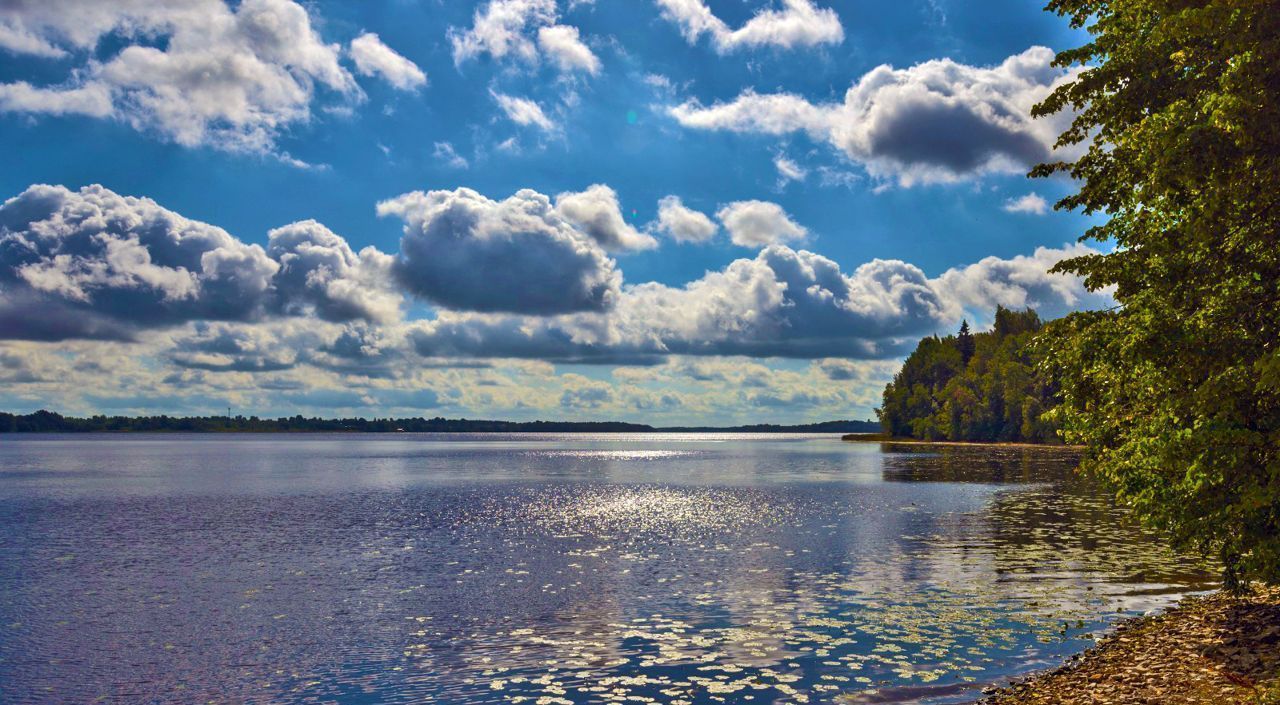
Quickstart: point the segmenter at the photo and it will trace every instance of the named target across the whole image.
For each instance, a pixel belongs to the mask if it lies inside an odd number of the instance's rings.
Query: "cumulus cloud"
[[[968,266],[950,269],[938,278],[937,286],[961,306],[980,313],[989,312],[999,305],[1009,308],[1035,308],[1043,318],[1055,318],[1075,310],[1105,308],[1115,304],[1109,290],[1089,292],[1081,279],[1063,274],[1049,274],[1048,270],[1063,259],[1095,254],[1096,250],[1080,243],[1062,248],[1037,248],[1031,256],[1021,255],[1008,259],[988,257]]]
[[[897,353],[901,338],[931,330],[954,313],[920,270],[902,263],[869,263],[850,276],[843,276],[835,262],[811,253],[774,245],[753,259],[739,260],[680,288],[651,283],[626,288],[613,311],[603,315],[564,316],[529,322],[516,317],[474,316],[452,317],[420,326],[412,337],[420,354],[463,355],[527,356],[571,362],[656,363],[671,355],[744,355],[810,358],[836,356],[867,358]]]
[[[452,46],[455,65],[486,54],[499,61],[511,58],[530,64],[537,64],[545,54],[562,72],[583,71],[594,75],[599,71],[600,63],[598,59],[580,38],[577,27],[557,24],[558,14],[555,0],[492,0],[474,12],[471,29],[451,28],[448,35]]]
[[[246,319],[261,309],[278,266],[260,247],[242,243],[220,228],[189,220],[147,199],[120,196],[98,185],[75,192],[59,186],[36,185],[0,205],[0,306],[6,310],[1,336],[8,338],[59,339],[73,337],[127,337],[136,329],[199,319]]]
[[[738,50],[768,46],[789,49],[839,43],[843,41],[844,33],[838,15],[831,8],[819,8],[810,0],[781,0],[781,7],[776,9],[762,9],[743,25],[733,30],[711,10],[704,0],[657,0],[663,16],[679,26],[682,34],[689,43],[694,43],[707,34],[718,53],[725,54]]]
[[[616,192],[606,185],[596,184],[579,193],[562,193],[556,196],[556,212],[600,244],[606,251],[617,252],[657,248],[657,242],[652,236],[640,232],[625,222]]]
[[[570,373],[562,376],[561,381],[565,388],[561,396],[560,404],[563,408],[578,410],[590,410],[597,409],[613,401],[614,397],[613,386],[609,383],[593,380],[581,375]]]
[[[539,360],[558,363],[618,364],[637,365],[656,364],[665,359],[666,353],[657,346],[623,339],[608,317],[582,314],[569,316],[532,318],[520,316],[446,312],[429,321],[415,321],[407,325],[407,338],[417,354],[429,358],[506,358]]]
[[[835,381],[848,381],[863,378],[867,373],[865,366],[848,360],[838,359],[826,359],[819,362],[819,368],[828,379]]]
[[[676,120],[688,128],[777,135],[800,131],[831,144],[874,176],[908,186],[920,183],[951,182],[992,172],[1017,173],[1051,156],[1054,141],[1071,115],[1032,120],[1029,109],[1069,76],[1068,70],[1052,66],[1053,51],[1044,47],[1033,47],[992,67],[975,67],[944,59],[928,61],[902,70],[883,64],[864,75],[846,92],[843,103],[814,103],[798,95],[745,92],[730,102],[705,106],[692,100],[669,110]]]
[[[515,123],[522,126],[532,126],[545,131],[551,131],[556,129],[555,123],[546,115],[541,106],[532,100],[491,91],[492,95],[506,116]]]
[[[308,350],[313,349],[319,342],[317,336],[307,333],[315,328],[311,326],[295,328],[287,341],[283,339],[278,328],[273,326],[244,325],[198,322],[190,335],[181,336],[176,339],[168,358],[180,368],[218,372],[266,372],[286,370],[295,367]]]
[[[212,372],[274,372],[294,369],[304,365],[315,369],[368,378],[387,378],[405,374],[392,366],[406,363],[404,330],[398,325],[374,325],[358,321],[341,324],[306,318],[278,318],[257,322],[198,322],[172,336],[167,358],[179,368]]]
[[[463,188],[452,191],[412,192],[378,204],[378,214],[399,216],[406,223],[399,253],[393,268],[405,289],[452,309],[547,314],[610,308],[617,295],[622,277],[598,243],[559,214],[546,195],[524,189],[502,201],[493,201],[472,190]]]
[[[526,190],[498,202],[466,189],[407,194],[380,205],[380,212],[406,221],[399,255],[367,248],[356,253],[344,239],[313,220],[296,222],[269,232],[266,249],[245,243],[214,226],[189,220],[148,200],[124,197],[97,186],[74,191],[59,186],[34,186],[0,206],[0,373],[7,399],[77,411],[111,407],[148,411],[163,403],[186,411],[233,402],[237,409],[351,408],[378,413],[441,406],[498,414],[580,409],[599,417],[637,409],[656,414],[738,414],[766,408],[836,416],[848,409],[870,409],[899,357],[921,337],[989,316],[994,306],[1034,307],[1047,317],[1114,304],[1107,292],[1088,292],[1079,279],[1046,271],[1061,259],[1095,252],[1087,247],[1042,248],[1022,257],[984,259],[930,277],[909,262],[876,259],[847,269],[819,254],[774,244],[682,285],[647,283],[626,286],[587,217],[568,218],[557,199]],[[614,364],[609,379],[559,374],[551,363]],[[439,306],[426,319],[402,320],[402,294],[421,295]],[[763,358],[809,359],[810,365],[776,365]]]
[[[35,185],[0,206],[0,339],[58,340],[76,338],[131,339],[144,330],[205,321],[254,321],[273,316],[389,324],[399,319],[402,298],[391,275],[393,258],[369,246],[356,254],[344,239],[315,221],[301,221],[270,231],[268,248],[244,243],[219,227],[184,218],[149,199],[121,196],[97,184],[73,191],[60,186]]]
[[[34,187],[0,207],[0,339],[0,366],[6,393],[73,411],[116,405],[143,410],[164,402],[189,411],[205,403],[293,413],[332,404],[386,415],[390,409],[452,405],[473,414],[582,408],[599,417],[625,411],[733,415],[764,407],[841,417],[846,409],[869,409],[900,356],[923,335],[953,330],[961,318],[982,319],[997,305],[1036,307],[1044,316],[1113,304],[1106,292],[1088,293],[1077,278],[1046,272],[1057,260],[1094,251],[1079,245],[1005,259],[990,257],[932,278],[906,261],[873,260],[847,270],[818,254],[776,244],[678,287],[653,282],[625,287],[597,241],[557,213],[551,198],[528,191],[496,202],[467,191],[408,194],[382,208],[407,220],[402,253],[394,258],[369,248],[355,253],[342,238],[311,220],[272,230],[266,250],[241,243],[216,227],[187,220],[143,199],[128,199],[94,187],[77,192],[55,187]],[[400,290],[431,296],[436,286],[479,297],[415,320],[400,320]],[[575,252],[604,265],[605,294],[578,296],[579,307],[567,306],[592,266],[553,282],[555,272],[574,271]],[[549,362],[615,364],[609,380],[558,374]],[[810,359],[810,366],[778,366],[761,358]]]
[[[718,226],[706,215],[698,211],[686,207],[678,196],[668,195],[660,200],[658,206],[658,218],[654,226],[657,231],[665,234],[678,242],[708,242],[718,231]]]
[[[304,315],[311,313],[323,319],[332,321],[363,320],[386,323],[399,319],[401,296],[391,288],[392,257],[370,246],[356,254],[344,239],[316,221],[308,220],[293,223],[270,231],[267,253],[280,267],[272,282],[276,305],[287,314]]]
[[[753,259],[739,260],[680,288],[651,283],[628,287],[609,314],[565,316],[530,322],[516,317],[473,316],[451,317],[419,327],[412,338],[421,354],[462,355],[528,356],[571,362],[659,362],[669,355],[749,355],[811,358],[832,356],[877,357],[899,351],[896,338],[928,331],[953,313],[921,271],[903,263],[871,263],[849,276],[842,275],[834,262],[811,253],[774,245]]]
[[[1029,193],[1017,198],[1010,198],[1003,204],[1002,209],[1007,212],[1037,215],[1045,215],[1049,210],[1049,206],[1046,200],[1042,197],[1035,193]]]
[[[760,247],[790,241],[803,239],[807,234],[807,230],[792,220],[779,204],[757,200],[748,200],[729,203],[717,211],[717,216],[729,233],[733,244],[745,247]]]
[[[194,0],[184,3],[69,1],[53,3],[8,3],[0,8],[0,40],[7,49],[47,56],[72,50],[84,58],[61,85],[34,87],[22,82],[0,85],[0,111],[62,114],[71,113],[114,118],[185,146],[207,145],[235,151],[270,152],[283,128],[310,120],[312,101],[319,85],[352,101],[362,96],[350,73],[339,64],[340,47],[325,43],[314,29],[307,11],[293,0],[246,0],[233,7],[220,0]],[[91,54],[109,34],[120,38],[126,45],[113,55],[99,60]]]
[[[389,48],[382,42],[377,34],[366,32],[350,42],[349,53],[355,63],[357,71],[364,76],[380,76],[397,89],[408,91],[417,89],[426,84],[427,78],[424,72],[413,62]]]
[[[773,244],[753,259],[738,259],[720,272],[708,272],[704,277],[679,288],[650,283],[629,288],[618,306],[619,325],[632,339],[658,341],[666,351],[688,354],[733,354],[806,357],[844,356],[874,357],[896,347],[894,339],[928,330],[950,315],[947,302],[919,269],[904,263],[878,260],[862,265],[850,275],[843,274],[836,262],[813,253]]]
[[[411,324],[410,341],[419,354],[428,356],[532,358],[570,363],[657,364],[672,355],[712,356],[743,355],[760,357],[881,359],[903,354],[920,336],[955,327],[962,317],[989,316],[996,305],[1036,308],[1049,317],[1072,310],[1110,305],[1107,293],[1089,293],[1078,278],[1046,272],[1058,260],[1092,251],[1080,245],[1063,249],[1040,248],[1034,255],[1004,260],[992,257],[931,279],[916,266],[897,260],[871,260],[846,275],[835,261],[810,252],[773,244],[751,259],[742,259],[679,288],[651,282],[624,288],[611,311],[533,318],[522,316],[452,313]],[[827,374],[834,380],[852,372],[830,363]]]

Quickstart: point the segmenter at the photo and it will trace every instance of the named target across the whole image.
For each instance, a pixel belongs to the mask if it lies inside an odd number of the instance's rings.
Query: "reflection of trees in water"
[[[1186,585],[1212,587],[1215,566],[1199,557],[1174,554],[1159,536],[1143,528],[1092,479],[1076,471],[1079,454],[1065,448],[969,448],[949,446],[930,447],[886,444],[884,479],[899,482],[948,482],[1013,484],[998,491],[981,513],[942,517],[940,531],[966,546],[967,561],[989,553],[994,572],[1005,579],[1018,574],[1030,579],[1068,579],[1077,584],[1095,575],[1110,584],[1128,585],[1127,590],[1182,590]],[[983,538],[975,543],[975,532]]]
[[[999,565],[1001,572],[1043,573],[1054,571],[1079,574],[1106,573],[1111,583],[1146,584],[1157,590],[1164,585],[1211,585],[1213,581],[1213,564],[1194,556],[1178,555],[1158,536],[1142,528],[1137,521],[1092,483],[1078,476],[1070,476],[1057,483],[999,493],[984,518],[990,529],[991,542],[1000,559]]]
[[[1078,477],[1074,470],[1080,459],[1079,452],[1069,448],[1049,446],[1032,448],[1024,447],[975,447],[882,443],[883,460],[883,479],[892,482],[950,482],[981,483],[1057,482]]]

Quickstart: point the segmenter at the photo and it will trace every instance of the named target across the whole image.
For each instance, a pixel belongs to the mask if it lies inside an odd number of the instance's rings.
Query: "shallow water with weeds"
[[[543,705],[592,702],[941,703],[970,701],[988,684],[1059,662],[1119,618],[1161,607],[1183,594],[1214,586],[1213,567],[1171,553],[1129,521],[1095,486],[1074,474],[1075,454],[1060,448],[965,448],[843,443],[835,437],[692,434],[598,435],[399,435],[389,436],[9,436],[0,449],[0,702],[525,703]]]

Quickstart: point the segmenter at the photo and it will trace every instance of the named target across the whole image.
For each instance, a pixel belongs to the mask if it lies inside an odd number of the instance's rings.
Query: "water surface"
[[[0,702],[499,703],[943,703],[971,701],[985,684],[1058,663],[1118,618],[1163,606],[1182,593],[1212,586],[1212,574],[1145,535],[1092,486],[1071,473],[1077,458],[1062,449],[976,449],[843,443],[831,436],[678,435],[218,435],[0,436]]]

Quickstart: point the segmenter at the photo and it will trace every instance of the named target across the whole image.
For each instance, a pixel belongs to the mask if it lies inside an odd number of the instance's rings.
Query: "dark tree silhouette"
[[[975,342],[967,320],[963,320],[957,336],[957,346],[961,354],[963,363],[967,365],[973,356],[975,351]]]

